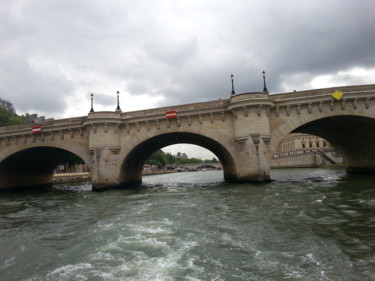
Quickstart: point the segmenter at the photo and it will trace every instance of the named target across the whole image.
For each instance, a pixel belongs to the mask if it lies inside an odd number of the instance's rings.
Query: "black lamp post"
[[[91,96],[91,107],[90,112],[94,112],[93,105],[93,99],[94,95],[92,92],[90,96]]]
[[[266,85],[265,76],[265,72],[263,69],[263,73],[262,71],[264,85],[263,92],[268,92]]]
[[[234,77],[232,73],[230,77],[231,77],[232,90],[231,95],[235,95],[234,86],[233,77]]]
[[[117,93],[117,105],[116,112],[121,112],[121,110],[119,102],[119,96],[120,92],[118,90]]]

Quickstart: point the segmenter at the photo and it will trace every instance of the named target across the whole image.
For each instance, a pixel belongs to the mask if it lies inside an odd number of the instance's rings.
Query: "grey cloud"
[[[17,110],[30,113],[35,113],[35,112],[52,116],[61,112],[64,107],[67,106],[65,99],[73,89],[73,85],[66,78],[63,74],[58,72],[54,69],[50,72],[41,72],[34,69],[27,63],[25,61],[14,58],[8,58],[0,61],[0,82],[1,80],[0,90],[1,96],[11,101],[15,105]]]
[[[375,63],[374,0],[355,1],[322,0],[312,1],[241,1],[212,0],[196,2],[164,1],[63,1],[33,0],[7,4],[0,12],[0,25],[9,27],[0,29],[0,65],[0,96],[9,98],[19,110],[40,110],[51,114],[64,111],[68,105],[69,97],[78,90],[86,89],[95,93],[95,102],[104,106],[115,104],[115,92],[102,94],[110,87],[115,90],[126,91],[131,95],[162,95],[164,99],[159,106],[216,99],[229,97],[231,89],[229,74],[235,74],[235,89],[237,93],[262,90],[261,70],[267,70],[267,88],[272,92],[283,92],[285,84],[305,86],[306,82],[319,75],[332,74],[355,67],[375,68]],[[37,69],[29,64],[31,59],[50,63],[47,68]],[[345,77],[350,81],[357,82],[359,78]]]
[[[191,37],[189,38],[154,38],[145,44],[144,48],[146,49],[150,57],[161,61],[167,64],[172,65],[175,67],[183,67],[183,64],[187,62],[190,58],[194,57],[197,51],[198,47],[198,43],[196,38]]]
[[[112,95],[107,93],[106,94],[102,93],[93,93],[94,95],[94,99],[95,103],[93,104],[98,104],[106,106],[113,106],[113,112],[116,108],[117,102],[117,97],[116,90]]]

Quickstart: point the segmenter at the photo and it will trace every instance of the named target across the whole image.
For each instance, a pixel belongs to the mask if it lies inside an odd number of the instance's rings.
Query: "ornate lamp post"
[[[264,85],[263,92],[268,92],[266,85],[265,76],[265,72],[263,69],[263,73],[262,71]]]
[[[117,92],[117,107],[115,111],[117,112],[121,112],[121,110],[119,102],[119,96],[120,92],[118,90]]]
[[[90,96],[91,96],[91,107],[90,112],[94,112],[93,105],[93,99],[94,95],[92,92]]]
[[[232,90],[231,95],[235,95],[234,86],[233,77],[234,77],[232,73],[230,77],[231,77]]]

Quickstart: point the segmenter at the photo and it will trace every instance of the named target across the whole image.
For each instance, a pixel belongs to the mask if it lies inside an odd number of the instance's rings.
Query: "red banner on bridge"
[[[166,118],[169,119],[176,118],[177,116],[177,115],[176,111],[170,111],[166,112]]]
[[[36,126],[32,127],[32,132],[33,134],[37,134],[42,132],[42,128],[39,126]]]

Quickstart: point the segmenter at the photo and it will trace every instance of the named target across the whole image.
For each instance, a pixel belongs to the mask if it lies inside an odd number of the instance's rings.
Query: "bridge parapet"
[[[332,95],[336,90],[344,93],[344,98],[354,98],[373,97],[375,92],[374,85],[362,85],[360,86],[355,86],[335,87],[320,89],[309,90],[303,91],[284,93],[270,95],[269,99],[274,101],[275,105],[292,104],[297,104],[301,102],[309,101],[314,102],[319,101],[323,99],[332,99]]]
[[[292,116],[294,110],[299,116],[304,109],[307,109],[307,113],[312,114],[316,107],[320,113],[327,109],[333,113],[337,108],[349,114],[352,112],[348,108],[355,110],[361,105],[368,109],[371,103],[374,99],[375,90],[374,85],[366,85],[364,86],[358,86],[336,87],[298,92],[271,95],[269,98],[273,100],[274,104],[271,108],[272,115],[278,117],[283,113],[287,116]],[[332,95],[335,91],[339,91],[343,93],[343,97],[339,100],[334,99]]]
[[[235,95],[231,97],[230,102],[229,108],[231,108],[236,107],[236,106],[245,104],[246,105],[256,105],[264,103],[272,105],[272,101],[270,101],[268,92],[249,92],[247,93],[243,93]]]
[[[121,114],[121,118],[123,123],[132,123],[150,121],[158,121],[166,119],[165,113],[171,110],[175,110],[177,113],[177,119],[184,118],[208,115],[216,113],[221,113],[227,111],[227,105],[229,101],[228,99],[223,99],[225,100],[221,100],[183,105],[164,107],[160,108],[129,112],[125,112]]]
[[[62,135],[68,133],[73,136],[77,132],[82,136],[84,133],[84,128],[82,127],[83,121],[88,117],[79,117],[77,118],[72,118],[57,120],[45,121],[33,124],[19,125],[0,127],[0,139],[5,139],[11,137],[15,138],[20,137],[26,137],[33,136],[35,139],[35,135],[32,131],[32,127],[36,126],[40,126],[42,129],[41,133],[37,134],[43,138],[47,135],[55,134],[58,133]]]

